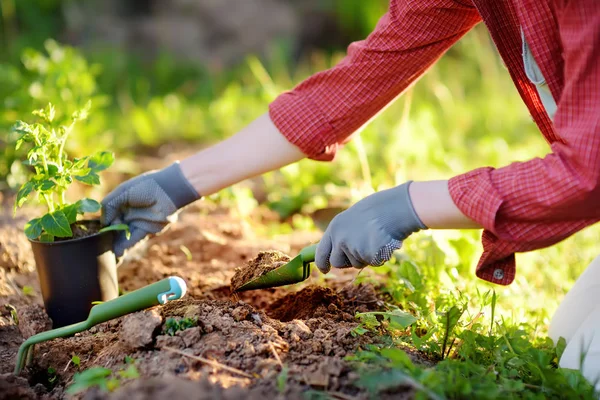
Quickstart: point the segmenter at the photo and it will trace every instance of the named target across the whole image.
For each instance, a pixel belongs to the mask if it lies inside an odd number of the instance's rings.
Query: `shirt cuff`
[[[320,110],[305,96],[300,95],[292,91],[281,94],[269,105],[269,112],[272,122],[286,139],[301,150],[308,158],[321,161],[329,161],[333,160],[337,151],[341,146],[337,139],[332,126]]]
[[[480,224],[484,229],[482,236],[483,253],[480,258],[476,270],[476,276],[488,282],[503,285],[508,285],[513,282],[516,274],[516,264],[514,248],[514,244],[500,239],[497,235],[497,215],[503,201],[492,183],[491,173],[494,169],[490,167],[476,169],[450,179],[448,185],[451,197],[458,208],[468,217]]]
[[[493,185],[491,174],[494,169],[490,167],[476,169],[450,179],[448,183],[448,188],[452,199],[461,212],[479,224],[487,230],[496,233],[496,216],[503,202],[501,196]]]

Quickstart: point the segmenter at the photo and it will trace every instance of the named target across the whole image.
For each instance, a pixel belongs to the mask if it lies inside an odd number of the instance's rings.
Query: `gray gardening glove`
[[[196,191],[185,177],[178,162],[176,162],[161,170],[148,172],[133,178],[123,183],[113,190],[102,202],[102,222],[105,226],[117,224],[128,224],[130,231],[130,239],[126,238],[125,233],[121,232],[115,241],[114,250],[116,256],[121,257],[126,250],[150,234],[160,233],[168,224],[176,221],[178,210],[200,198]]]
[[[401,247],[403,240],[413,233],[427,228],[421,221],[414,210],[408,191],[411,181],[395,187],[375,193],[361,200],[348,209],[335,216],[327,228],[316,250],[315,263],[321,272],[328,273],[332,265],[336,268],[345,268],[349,267],[362,268],[369,265],[374,266],[380,266],[390,259],[393,252]]]

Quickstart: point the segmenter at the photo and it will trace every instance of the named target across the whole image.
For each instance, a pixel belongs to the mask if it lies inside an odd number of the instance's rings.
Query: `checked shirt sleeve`
[[[380,20],[375,29],[365,40],[352,43],[349,47],[345,58],[333,68],[318,73],[305,80],[292,90],[281,94],[269,107],[270,117],[280,132],[311,159],[332,161],[337,150],[350,139],[351,135],[371,119],[424,73],[451,46],[482,19],[472,5],[465,5],[455,0],[391,0],[388,11]]]
[[[560,139],[551,145],[552,152],[545,157],[517,163],[498,169],[481,168],[453,178],[449,183],[450,193],[457,206],[468,216],[484,226],[483,241],[484,252],[477,269],[477,275],[482,279],[501,284],[511,284],[515,274],[514,253],[533,250],[549,246],[600,220],[600,8],[595,0],[574,0],[566,2],[557,14],[563,46],[565,65],[565,86],[560,98],[554,123]]]

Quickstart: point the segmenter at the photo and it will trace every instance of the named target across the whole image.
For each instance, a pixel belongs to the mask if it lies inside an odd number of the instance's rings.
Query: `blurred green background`
[[[235,132],[265,111],[270,101],[311,74],[330,67],[343,57],[347,45],[366,36],[386,9],[387,0],[249,1],[259,12],[236,14],[226,7],[230,2],[146,1],[0,0],[1,21],[0,86],[0,190],[11,191],[22,181],[22,169],[8,128],[19,118],[28,118],[32,110],[52,101],[60,111],[69,112],[92,98],[92,116],[73,133],[69,150],[74,156],[108,148],[115,151],[118,161],[114,168],[123,180],[149,167],[142,159],[198,150]],[[499,58],[484,26],[478,26],[457,44],[422,79],[364,129],[330,164],[306,160],[260,178],[259,182],[243,182],[212,197],[234,208],[244,217],[261,205],[279,213],[280,223],[263,227],[266,234],[279,234],[295,229],[315,229],[314,214],[346,206],[371,192],[409,180],[443,179],[479,166],[498,166],[546,154],[549,150],[530,117]],[[531,338],[545,335],[550,316],[582,270],[597,254],[600,231],[594,226],[551,248],[518,256],[517,281],[507,288],[494,287],[499,295],[497,314],[516,327],[527,325]],[[426,232],[405,243],[404,253],[419,269],[422,308],[456,289],[471,297],[472,306],[477,308],[477,290],[485,291],[493,287],[475,278],[474,271],[480,251],[479,232]],[[403,296],[410,290],[400,269],[373,269],[390,278],[390,291]],[[108,182],[105,189],[119,182]]]

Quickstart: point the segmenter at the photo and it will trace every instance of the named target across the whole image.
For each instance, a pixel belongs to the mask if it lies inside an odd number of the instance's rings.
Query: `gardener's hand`
[[[330,223],[317,247],[315,262],[321,272],[327,273],[331,267],[338,268],[374,266],[380,266],[390,259],[393,252],[401,247],[403,240],[413,233],[427,228],[421,221],[414,210],[408,190],[411,181],[397,187],[372,194],[336,216]]]
[[[117,224],[128,224],[130,231],[130,238],[126,239],[124,231],[120,233],[114,244],[114,252],[117,257],[121,257],[125,250],[137,243],[149,234],[159,233],[170,223],[176,220],[178,210],[200,198],[197,192],[183,174],[178,162],[177,162],[161,170],[148,172],[124,182],[111,192],[102,202],[102,222],[105,226]]]

